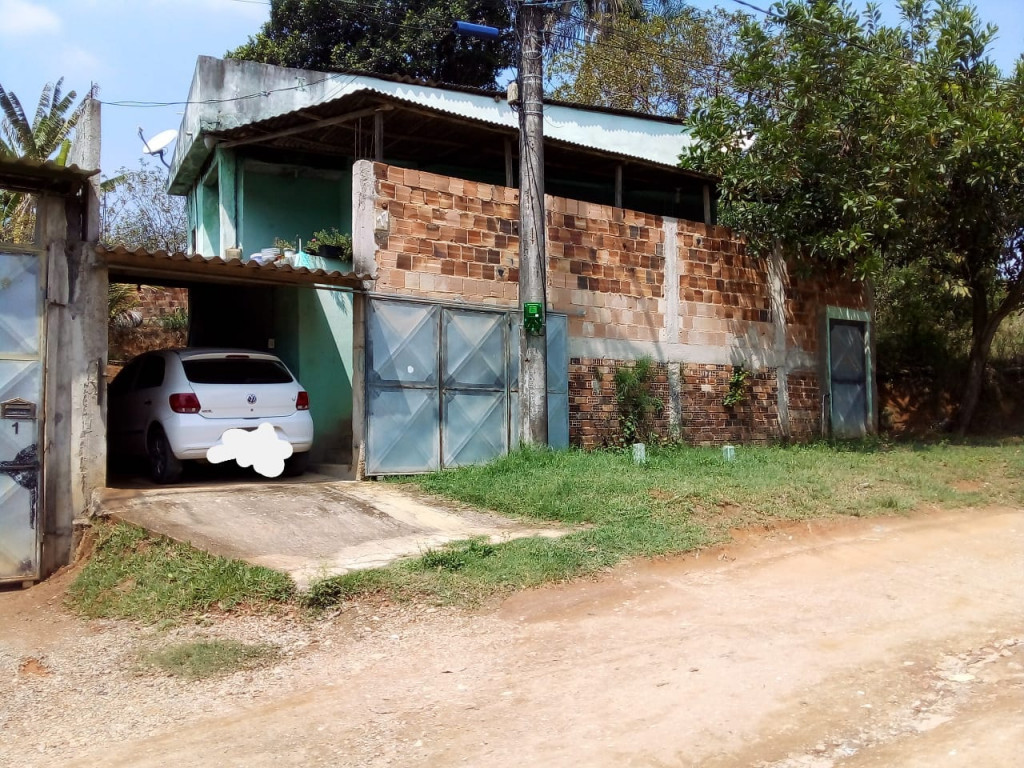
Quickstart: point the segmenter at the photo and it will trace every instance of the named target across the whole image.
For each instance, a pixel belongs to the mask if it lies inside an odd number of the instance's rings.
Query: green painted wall
[[[274,244],[275,237],[294,242],[297,235],[305,243],[317,229],[336,227],[343,232],[350,232],[352,220],[351,189],[351,173],[325,178],[310,170],[282,168],[277,172],[270,172],[263,165],[259,170],[249,167],[244,168],[238,230],[240,244],[246,256]]]
[[[200,184],[196,189],[198,200],[198,207],[201,220],[197,241],[198,253],[209,256],[223,256],[220,252],[220,215],[217,186]]]
[[[352,299],[349,294],[325,289],[280,287],[275,289],[275,353],[283,359],[309,393],[315,432],[312,460],[316,463],[345,464],[351,462],[352,376]]]

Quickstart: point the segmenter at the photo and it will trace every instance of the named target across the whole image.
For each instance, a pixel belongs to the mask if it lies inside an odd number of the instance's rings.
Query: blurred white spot
[[[279,439],[272,425],[264,422],[254,431],[239,429],[229,429],[221,437],[221,442],[209,448],[207,454],[207,461],[215,464],[233,460],[243,467],[252,466],[256,472],[267,477],[277,477],[284,471],[284,460],[292,455],[293,449],[291,443]]]
[[[414,373],[415,368],[411,365],[410,365],[408,366],[407,367],[407,372],[410,374]]]

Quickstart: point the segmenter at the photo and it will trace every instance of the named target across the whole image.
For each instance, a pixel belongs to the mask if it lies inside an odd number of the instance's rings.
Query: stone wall
[[[592,447],[616,443],[620,434],[614,382],[615,369],[647,355],[659,365],[653,391],[666,405],[653,421],[664,439],[680,438],[695,444],[760,443],[781,439],[811,439],[820,432],[819,337],[825,305],[863,310],[868,304],[862,286],[847,280],[791,278],[785,263],[761,261],[747,254],[744,242],[726,228],[660,217],[635,211],[547,196],[547,274],[549,310],[568,315],[570,435],[573,444]],[[459,303],[514,307],[518,300],[518,190],[390,166],[360,162],[355,171],[357,208],[355,224],[356,260],[376,267],[375,291]],[[740,364],[751,370],[744,401],[729,409],[723,403],[733,369]]]

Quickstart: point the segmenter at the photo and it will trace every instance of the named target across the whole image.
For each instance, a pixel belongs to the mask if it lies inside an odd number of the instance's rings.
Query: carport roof
[[[112,275],[136,278],[156,278],[167,280],[233,283],[254,283],[286,285],[326,285],[361,290],[364,282],[374,278],[370,275],[317,268],[298,267],[276,262],[261,264],[255,261],[243,261],[237,258],[208,257],[200,254],[170,253],[164,250],[150,251],[141,248],[133,251],[121,246],[110,248],[100,245],[95,252],[105,260]]]
[[[80,188],[88,178],[96,175],[100,171],[80,169],[77,165],[63,166],[51,160],[43,161],[26,158],[17,158],[0,155],[0,187],[21,192],[52,192],[62,194],[73,192]]]

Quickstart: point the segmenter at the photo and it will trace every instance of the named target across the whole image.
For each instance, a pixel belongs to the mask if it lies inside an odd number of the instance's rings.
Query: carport
[[[353,383],[354,371],[353,345],[356,308],[369,276],[356,272],[292,266],[281,262],[259,263],[254,260],[140,250],[132,251],[122,247],[108,249],[100,246],[96,253],[107,266],[109,281],[186,288],[189,294],[188,346],[243,348],[270,352],[282,358],[310,394],[316,437],[311,457],[314,464],[337,471],[352,464]]]

